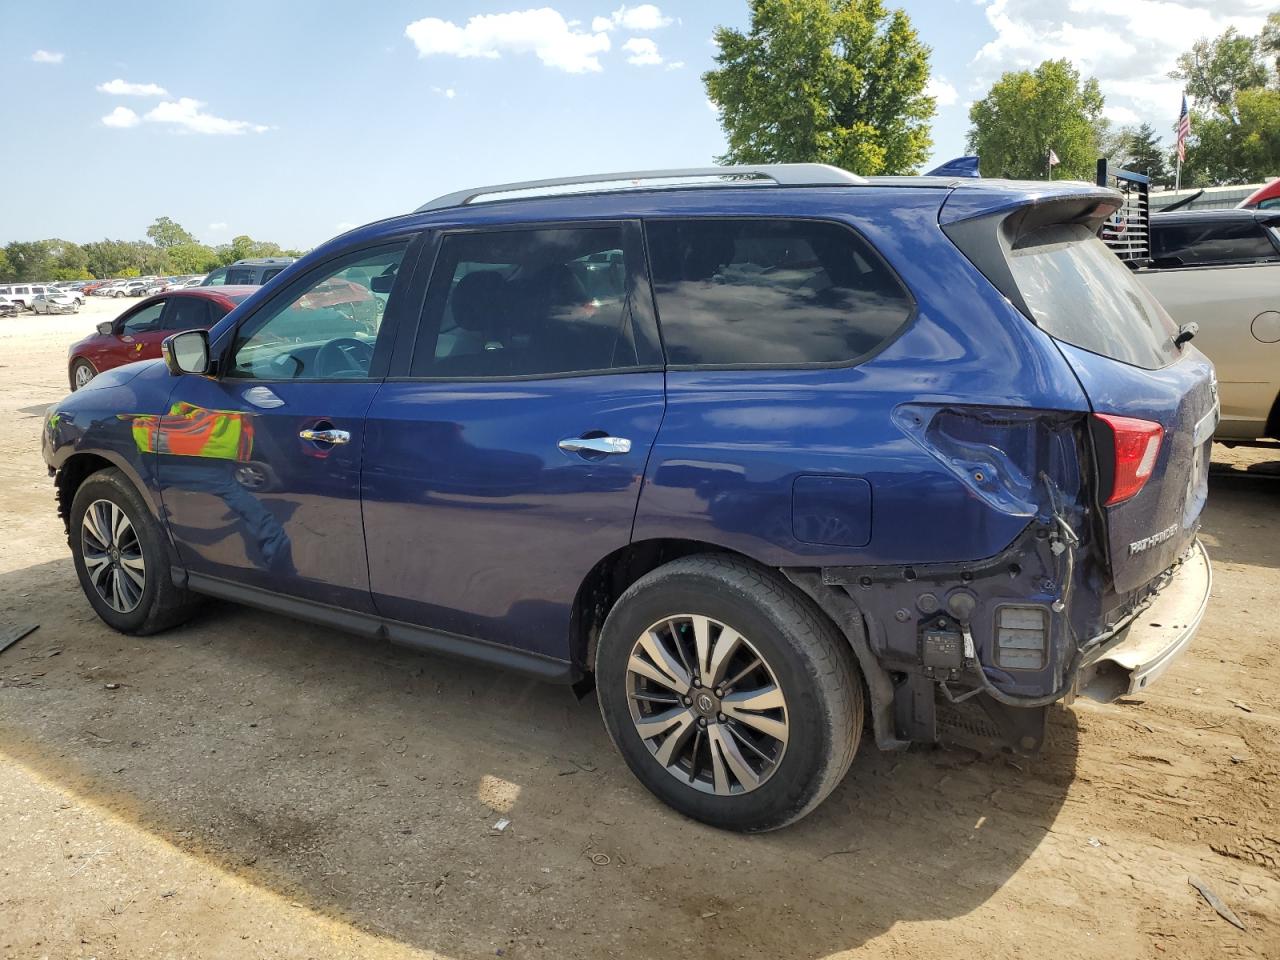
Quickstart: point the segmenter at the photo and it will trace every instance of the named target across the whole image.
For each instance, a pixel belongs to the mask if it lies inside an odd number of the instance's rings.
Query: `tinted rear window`
[[[1152,226],[1152,253],[1154,258],[1179,261],[1184,265],[1235,263],[1280,259],[1265,227],[1253,221],[1209,221]]]
[[[657,305],[668,362],[677,365],[791,365],[850,362],[878,348],[901,327],[913,311],[912,301],[902,285],[866,242],[849,229],[833,222],[770,220],[697,220],[653,221],[646,224]]]
[[[1083,225],[1064,224],[1042,228],[1019,240],[1009,259],[1015,282],[1037,325],[1059,340],[1132,365],[1150,369],[1162,367],[1176,359],[1179,353],[1172,340],[1178,330],[1170,317],[1111,250]]]

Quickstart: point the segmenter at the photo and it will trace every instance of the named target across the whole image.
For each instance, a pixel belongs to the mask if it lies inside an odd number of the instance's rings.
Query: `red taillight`
[[[1111,415],[1095,414],[1096,419],[1106,424],[1111,430],[1114,440],[1114,472],[1111,492],[1104,504],[1109,506],[1125,501],[1138,493],[1152,474],[1157,460],[1164,432],[1160,424],[1140,419]]]

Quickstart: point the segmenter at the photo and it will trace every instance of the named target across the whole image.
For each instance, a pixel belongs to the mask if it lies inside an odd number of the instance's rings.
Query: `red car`
[[[73,391],[81,388],[101,372],[127,363],[161,356],[161,342],[172,333],[193,329],[206,329],[214,325],[240,302],[262,288],[257,286],[219,286],[176,289],[145,299],[113,320],[99,324],[96,333],[72,345],[69,354],[69,379]]]
[[[1270,209],[1280,206],[1280,178],[1271,181],[1255,191],[1238,205],[1239,208],[1247,208]]]

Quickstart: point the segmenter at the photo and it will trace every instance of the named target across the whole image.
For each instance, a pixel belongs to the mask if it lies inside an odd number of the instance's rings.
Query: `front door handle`
[[[308,429],[299,431],[299,437],[305,440],[336,445],[349,443],[351,437],[348,431],[333,429]]]
[[[631,447],[631,441],[627,438],[608,436],[601,437],[569,438],[559,441],[558,446],[560,450],[570,453],[613,455],[630,453]]]

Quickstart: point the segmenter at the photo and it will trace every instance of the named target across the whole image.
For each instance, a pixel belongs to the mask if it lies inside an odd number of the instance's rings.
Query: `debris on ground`
[[[1222,918],[1242,931],[1247,929],[1244,923],[1238,918],[1227,904],[1201,879],[1195,875],[1188,876],[1188,881],[1216,911]]]
[[[27,625],[0,629],[0,653],[2,653],[10,647],[39,628],[39,624],[29,624]]]

